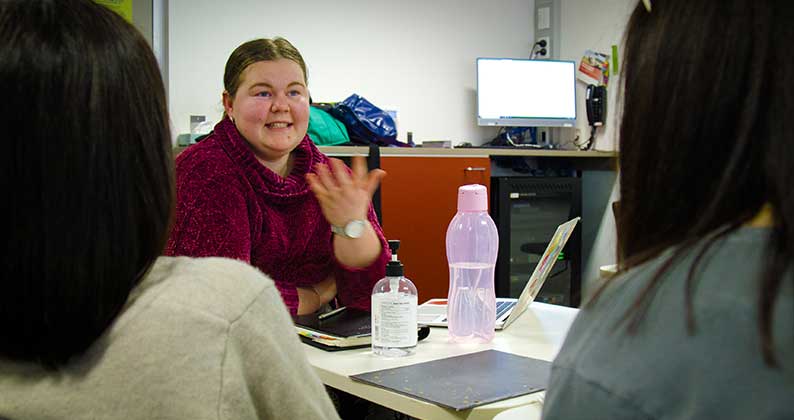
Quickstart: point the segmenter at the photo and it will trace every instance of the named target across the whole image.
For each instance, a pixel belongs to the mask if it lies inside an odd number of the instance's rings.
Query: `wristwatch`
[[[349,238],[355,239],[361,237],[365,229],[367,221],[363,220],[351,220],[343,227],[331,225],[331,231],[336,234]]]

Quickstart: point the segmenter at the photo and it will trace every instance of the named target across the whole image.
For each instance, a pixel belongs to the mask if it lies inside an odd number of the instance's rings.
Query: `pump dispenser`
[[[374,354],[387,357],[400,357],[409,355],[413,353],[417,344],[417,307],[418,299],[417,290],[413,282],[404,276],[403,264],[399,261],[397,253],[400,245],[400,240],[388,240],[392,256],[391,260],[386,264],[386,276],[375,284],[372,294],[372,350]]]

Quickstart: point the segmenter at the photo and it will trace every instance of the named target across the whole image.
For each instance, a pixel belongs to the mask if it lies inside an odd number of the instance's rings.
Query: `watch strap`
[[[332,233],[348,238],[353,239],[359,238],[362,234],[368,223],[368,220],[355,219],[349,221],[345,226],[341,226],[331,225],[331,229]],[[348,228],[353,229],[356,225],[360,230],[359,235],[355,236],[348,234]]]

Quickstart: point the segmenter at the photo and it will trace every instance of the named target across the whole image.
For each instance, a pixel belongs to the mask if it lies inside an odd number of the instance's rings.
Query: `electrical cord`
[[[578,135],[574,138],[564,143],[561,143],[559,146],[560,149],[566,149],[566,146],[573,144],[577,149],[580,148],[580,143],[577,141],[579,140],[579,136]]]
[[[578,136],[573,140],[573,144],[577,146],[580,150],[585,151],[590,150],[594,144],[596,130],[596,126],[591,125],[591,130],[590,137],[583,143],[578,142],[579,137]]]
[[[534,43],[531,49],[530,54],[530,59],[534,59],[538,53],[543,56],[545,56],[547,52],[548,51],[544,48],[548,45],[547,44],[546,40],[541,39],[541,40]],[[536,47],[540,47],[540,50],[536,51]]]
[[[519,148],[532,148],[543,149],[548,147],[539,144],[523,143],[515,143],[511,137],[509,130],[505,127],[499,127],[495,138],[487,143],[485,144],[495,145],[499,145],[495,143],[499,138],[503,136],[504,140],[504,144],[512,147]]]
[[[540,49],[537,53],[532,55],[530,58],[533,59],[539,54],[542,56],[545,56],[547,51],[546,50],[545,48]]]
[[[538,144],[520,144],[514,143],[510,137],[509,133],[506,133],[505,137],[506,139],[506,143],[511,146],[513,147],[522,148],[543,148],[543,146]]]
[[[589,150],[593,147],[595,139],[596,127],[594,124],[592,127],[591,125],[591,133],[589,138],[585,146],[584,150]]]
[[[578,150],[583,151],[590,150],[594,142],[595,127],[591,125],[591,133],[589,138],[585,142],[580,142],[580,136],[578,135],[574,138],[566,142],[559,145],[559,148],[564,149],[569,145],[574,145]]]

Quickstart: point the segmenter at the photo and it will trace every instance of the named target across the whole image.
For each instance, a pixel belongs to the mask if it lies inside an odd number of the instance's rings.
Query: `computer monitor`
[[[477,58],[477,121],[480,126],[543,127],[574,127],[576,119],[575,66],[574,61],[537,60],[502,58]]]

